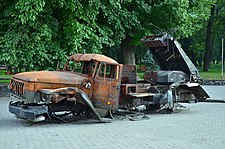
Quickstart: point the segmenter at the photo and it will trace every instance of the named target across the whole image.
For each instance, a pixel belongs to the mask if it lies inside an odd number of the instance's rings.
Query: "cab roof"
[[[80,61],[89,61],[94,60],[100,62],[104,62],[112,64],[118,64],[118,62],[111,58],[104,55],[98,54],[75,54],[71,56],[67,59],[69,60]]]

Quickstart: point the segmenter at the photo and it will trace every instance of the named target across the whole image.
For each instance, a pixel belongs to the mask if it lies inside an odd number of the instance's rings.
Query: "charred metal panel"
[[[157,35],[157,38],[152,38],[152,36],[148,36],[141,40],[145,43],[146,46],[150,48],[151,52],[152,53],[155,60],[158,64],[160,66],[161,70],[177,70],[182,71],[189,75],[192,81],[200,80],[200,77],[198,71],[186,54],[181,47],[178,42],[169,35],[168,34],[165,34],[161,35]],[[152,44],[156,42],[160,42],[163,44],[157,44],[157,46],[155,46]]]
[[[11,80],[10,88],[11,90],[11,95],[14,97],[19,98],[27,103],[37,103],[41,101],[40,96],[39,90],[42,89],[53,89],[71,86],[72,87],[81,87],[87,78],[83,76],[69,72],[49,71],[42,71],[38,72],[34,71],[36,72],[26,72],[18,74],[15,75]],[[87,91],[87,95],[92,93]]]
[[[12,78],[16,78],[16,79],[25,81],[30,82],[36,82],[49,83],[72,84],[81,84],[83,79],[85,79],[85,77],[71,72],[53,71],[34,71],[32,72],[26,72],[17,74]]]
[[[136,65],[123,65],[122,78],[122,83],[127,83],[136,84],[137,82],[137,78],[136,80],[137,75],[136,77],[137,74]]]
[[[197,99],[201,100],[205,100],[206,98],[210,98],[210,97],[202,87],[197,83],[192,83],[189,82],[185,83],[179,86],[178,89],[178,90],[182,89],[193,93]]]
[[[144,79],[147,80],[158,83],[171,83],[179,81],[189,81],[189,76],[185,73],[181,71],[146,71],[144,75]]]
[[[84,92],[78,88],[71,87],[67,87],[63,88],[60,88],[51,90],[47,89],[49,90],[43,89],[39,91],[45,94],[50,96],[49,97],[53,103],[57,103],[61,101],[62,99],[66,99],[65,98],[61,98],[61,97],[65,97],[66,94],[67,98],[68,99],[70,100],[69,96],[73,98],[74,98],[74,103],[75,105],[76,101],[78,101],[82,100],[83,102],[81,103],[84,103],[89,106],[89,107],[96,116],[98,120],[101,120],[101,118],[96,110],[93,105],[91,99],[90,101],[90,97]],[[79,94],[79,97],[75,95]],[[77,99],[75,98],[78,97]]]
[[[94,106],[98,108],[110,110],[114,110],[118,109],[119,100],[120,88],[121,83],[122,69],[123,65],[113,65],[104,63],[100,63],[102,64],[99,66],[98,72],[95,77],[93,91],[93,102]],[[110,74],[107,74],[107,66],[111,65],[109,66],[111,66],[112,70]],[[110,75],[113,74],[113,76]]]
[[[55,83],[51,83],[31,82],[23,81],[19,80],[22,84],[24,84],[22,89],[17,89],[19,88],[14,85],[12,83],[10,88],[11,90],[11,96],[18,98],[27,103],[36,103],[41,102],[40,94],[39,90],[42,89],[53,89],[67,87],[69,86],[74,87],[79,87],[82,85],[80,84],[67,84]],[[12,82],[18,82],[17,78],[16,80],[14,77],[11,81]],[[89,93],[88,90],[87,93]]]
[[[105,109],[114,110],[118,108],[119,93],[120,87],[120,81],[118,80],[113,80],[101,78],[97,78],[97,80],[94,84],[93,98],[93,102],[95,107]]]
[[[156,35],[148,36],[143,39],[141,39],[145,42],[146,46],[150,47],[151,48],[159,48],[168,46],[168,43],[166,39],[167,39],[167,35],[165,34],[163,35]]]
[[[103,55],[97,54],[76,54],[71,56],[67,59],[69,60],[80,61],[89,61],[93,60],[101,62],[104,62],[112,64],[117,64],[119,63],[115,61],[115,60]]]
[[[121,87],[121,94],[122,96],[126,96],[130,93],[136,93],[138,89],[138,88],[137,84],[122,84]]]
[[[23,102],[10,102],[9,107],[9,112],[16,115],[19,119],[20,118],[27,120],[31,120],[31,121],[35,119],[38,116],[45,114],[47,115],[48,111],[48,106],[46,105],[42,105],[26,106],[21,103]]]
[[[10,84],[10,88],[13,93],[18,96],[22,98],[24,94],[24,82],[23,81],[15,80],[17,79],[12,79]]]
[[[35,100],[33,100],[36,94],[35,93],[34,83],[30,82],[23,81],[18,79],[12,78],[10,82],[11,82],[10,85],[11,96],[12,96],[26,102],[32,102]]]

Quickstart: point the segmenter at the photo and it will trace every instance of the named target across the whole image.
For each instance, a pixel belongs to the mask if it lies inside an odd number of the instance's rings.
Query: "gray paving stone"
[[[8,112],[8,104],[10,100],[9,98],[0,98],[0,148],[9,149],[58,149],[105,149],[109,148],[130,149],[140,149],[144,148],[153,149],[158,149],[162,148],[167,149],[187,149],[191,148],[202,149],[225,149],[225,103],[208,103],[186,104],[187,108],[171,114],[148,114],[149,120],[132,121],[116,119],[109,123],[95,123],[95,121],[80,121],[63,124],[55,123],[51,122],[39,123],[29,126],[25,121],[16,119],[13,115]]]

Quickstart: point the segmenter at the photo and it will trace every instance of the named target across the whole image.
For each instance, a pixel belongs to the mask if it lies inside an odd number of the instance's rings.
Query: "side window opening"
[[[90,61],[79,61],[67,60],[67,61],[64,66],[62,70],[63,71],[67,71],[79,73],[84,74],[90,76],[94,75],[97,64],[96,62],[92,60]]]
[[[102,65],[101,65],[99,70],[98,72],[98,76],[100,77],[114,79],[118,79],[118,73],[117,75],[118,70],[117,72],[118,66],[114,65],[113,65],[102,63]]]
[[[93,73],[95,67],[95,63],[92,61],[86,61],[83,63],[83,67],[82,74],[86,74]]]

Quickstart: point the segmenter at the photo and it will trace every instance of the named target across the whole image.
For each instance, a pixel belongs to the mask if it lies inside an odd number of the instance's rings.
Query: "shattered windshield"
[[[95,62],[93,61],[81,61],[77,62],[72,60],[68,60],[64,66],[63,69],[64,71],[68,71],[80,73],[85,74],[93,74],[94,72],[95,66]]]
[[[82,62],[77,62],[70,60],[68,60],[64,66],[63,69],[63,71],[68,71],[77,72],[81,73],[82,69]]]

